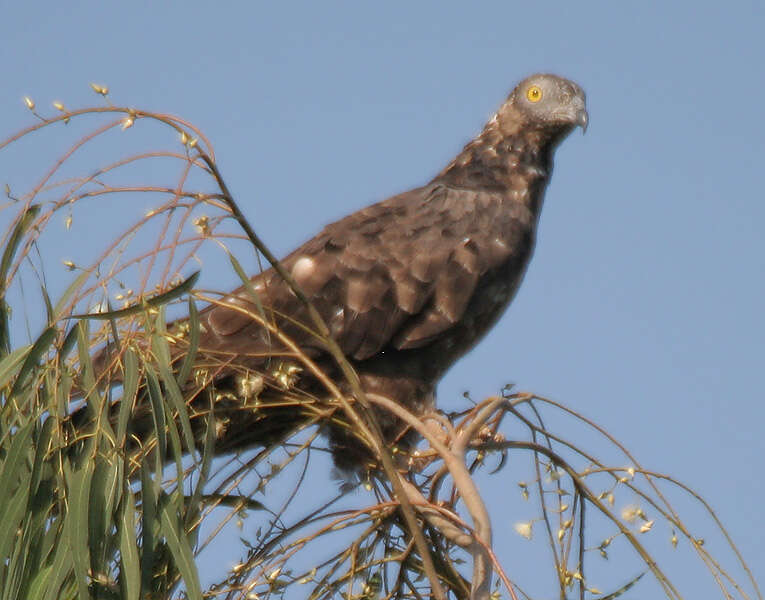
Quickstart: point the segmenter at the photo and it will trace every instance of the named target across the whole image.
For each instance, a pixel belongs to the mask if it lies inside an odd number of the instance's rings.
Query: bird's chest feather
[[[461,351],[466,351],[481,339],[489,329],[502,315],[515,295],[520,285],[533,250],[533,240],[526,239],[518,245],[515,253],[503,264],[484,275],[476,287],[475,292],[465,312],[464,323],[466,331],[457,333],[455,341],[460,345]]]
[[[445,331],[430,347],[427,354],[438,354],[441,372],[445,371],[457,360],[477,344],[504,313],[519,288],[533,251],[534,241],[533,227],[530,223],[515,221],[510,225],[513,229],[504,238],[507,256],[482,274],[459,321]]]

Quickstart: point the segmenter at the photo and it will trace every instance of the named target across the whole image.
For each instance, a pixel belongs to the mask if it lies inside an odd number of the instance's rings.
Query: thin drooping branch
[[[578,492],[608,518],[628,540],[654,574],[664,589],[668,596],[681,600],[682,596],[680,594],[643,546],[637,539],[621,522],[597,497],[582,481],[578,473],[559,455],[545,446],[537,443],[517,441],[503,441],[499,442],[487,442],[482,446],[488,450],[524,449],[533,451],[543,455],[552,461],[555,466],[563,469],[567,473]]]

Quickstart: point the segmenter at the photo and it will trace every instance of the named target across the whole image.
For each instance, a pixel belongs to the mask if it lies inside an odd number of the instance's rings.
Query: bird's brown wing
[[[462,317],[482,275],[506,262],[518,250],[532,217],[523,206],[508,209],[502,195],[492,192],[461,189],[433,183],[368,207],[330,225],[282,261],[327,323],[332,335],[348,357],[361,361],[387,349],[408,349],[422,347],[456,324]],[[247,364],[273,352],[274,340],[263,327],[239,309],[219,305],[202,312],[203,333],[200,343],[201,349],[222,351]],[[307,312],[286,283],[271,269],[251,279],[264,308],[256,309],[244,288],[230,293],[225,302],[247,307],[250,312],[263,311],[307,353],[321,353],[321,343],[298,323],[311,327]]]

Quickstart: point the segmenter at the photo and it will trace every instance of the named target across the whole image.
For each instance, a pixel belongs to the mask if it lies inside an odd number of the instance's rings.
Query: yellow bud
[[[654,520],[651,520],[646,522],[640,527],[639,531],[640,533],[644,533],[649,531],[653,528]]]
[[[95,83],[91,83],[90,85],[93,90],[97,93],[105,97],[108,93],[108,87],[99,85]]]
[[[65,226],[67,230],[69,230],[71,226],[73,219],[72,215],[70,213],[65,219]]]
[[[106,312],[109,310],[108,304],[104,299],[91,306],[88,312],[91,314],[96,314]]]
[[[66,109],[64,105],[59,101],[54,101],[52,104],[54,108],[55,108],[60,111],[65,111]]]
[[[23,99],[25,104],[29,110],[34,110],[35,106],[34,102],[30,97],[26,96]]]
[[[75,263],[73,261],[69,260],[63,260],[62,262],[70,271],[75,269],[76,267]]]
[[[533,532],[532,530],[533,522],[519,522],[514,525],[514,528],[517,533],[528,540],[532,539]]]
[[[558,530],[557,537],[558,541],[560,542],[563,538],[565,534],[566,530],[563,528],[562,528]]]
[[[635,471],[634,467],[630,467],[627,469],[628,475],[629,473],[630,478],[634,478],[635,472]]]
[[[190,148],[194,148],[197,144],[198,143],[198,139],[196,138],[194,138],[189,141],[188,145]]]
[[[267,577],[268,581],[273,581],[279,576],[281,572],[281,568],[276,568],[275,570],[270,573]]]
[[[209,235],[210,231],[209,223],[209,219],[206,215],[202,215],[194,220],[193,223],[199,233],[205,235]]]
[[[671,543],[674,549],[675,548],[676,548],[678,543],[678,539],[675,532],[673,530],[673,534],[671,539]]]
[[[592,594],[599,594],[603,593],[599,589],[595,587],[590,587],[592,588],[587,588],[587,591]]]
[[[181,141],[181,143],[185,145],[188,143],[189,139],[185,131],[181,131],[180,137]]]
[[[607,497],[607,500],[610,505],[613,506],[615,502],[614,494],[613,493],[609,493]]]
[[[134,123],[134,118],[132,117],[127,117],[122,121],[122,125],[121,127],[123,131],[131,127]]]
[[[637,519],[639,510],[636,506],[632,505],[628,505],[622,509],[621,513],[622,519],[629,522],[633,522]]]

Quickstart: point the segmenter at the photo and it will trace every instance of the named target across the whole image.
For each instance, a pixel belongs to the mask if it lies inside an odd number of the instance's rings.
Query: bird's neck
[[[544,131],[525,131],[520,128],[512,128],[495,116],[485,127],[481,134],[467,144],[457,156],[434,180],[455,187],[491,190],[506,193],[522,190],[528,192],[533,188],[543,189],[549,179],[552,168],[552,156],[557,141]],[[542,194],[522,194],[531,201]],[[530,207],[536,212],[540,207]],[[520,194],[511,194],[516,198]]]

